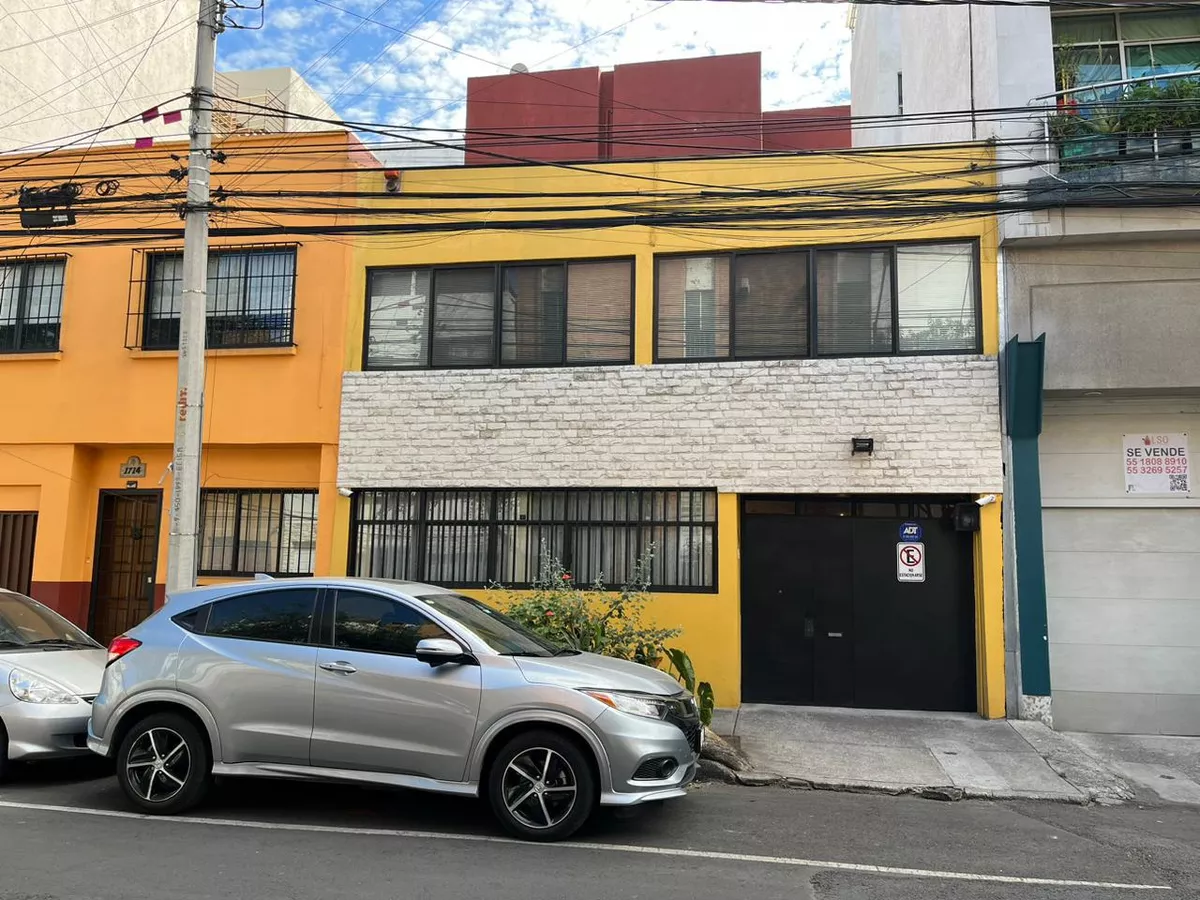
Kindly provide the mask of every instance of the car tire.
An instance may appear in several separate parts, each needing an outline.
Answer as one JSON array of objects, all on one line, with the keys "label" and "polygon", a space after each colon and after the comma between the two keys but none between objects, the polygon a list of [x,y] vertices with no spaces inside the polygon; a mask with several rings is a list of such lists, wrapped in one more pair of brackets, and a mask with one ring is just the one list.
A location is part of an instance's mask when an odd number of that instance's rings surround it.
[{"label": "car tire", "polygon": [[532,730],[518,735],[507,742],[496,755],[487,775],[488,798],[494,814],[507,832],[525,840],[546,842],[562,840],[575,833],[590,817],[596,805],[597,791],[591,760],[576,742],[557,732],[545,730]]},{"label": "car tire", "polygon": [[5,782],[9,769],[8,750],[8,736],[2,721],[0,721],[0,784]]},{"label": "car tire", "polygon": [[116,757],[117,779],[128,800],[142,812],[159,815],[177,814],[193,807],[203,799],[211,783],[211,761],[207,745],[197,726],[183,715],[168,712],[151,715],[134,725],[121,742]]}]

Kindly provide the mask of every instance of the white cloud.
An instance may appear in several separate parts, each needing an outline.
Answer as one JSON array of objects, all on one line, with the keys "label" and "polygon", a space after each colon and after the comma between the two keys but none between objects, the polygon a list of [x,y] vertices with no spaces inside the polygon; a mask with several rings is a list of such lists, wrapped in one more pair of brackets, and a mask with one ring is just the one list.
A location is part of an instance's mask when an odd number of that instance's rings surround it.
[{"label": "white cloud", "polygon": [[[757,4],[639,0],[444,0],[436,13],[421,19],[426,0],[397,0],[378,14],[380,24],[364,23],[353,15],[307,1],[302,8],[294,4],[276,8],[262,32],[241,32],[225,64],[283,64],[281,57],[300,72],[312,67],[305,77],[344,115],[355,119],[456,129],[464,126],[466,82],[472,76],[501,74],[520,61],[534,72],[557,68],[599,66],[704,55],[761,51],[763,68],[762,101],[766,109],[845,103],[849,87],[849,42],[845,4]],[[370,15],[377,5],[369,0],[329,0],[360,15]]]},{"label": "white cloud", "polygon": [[271,25],[287,31],[298,29],[306,23],[306,18],[297,8],[285,7],[280,9],[271,16]]}]

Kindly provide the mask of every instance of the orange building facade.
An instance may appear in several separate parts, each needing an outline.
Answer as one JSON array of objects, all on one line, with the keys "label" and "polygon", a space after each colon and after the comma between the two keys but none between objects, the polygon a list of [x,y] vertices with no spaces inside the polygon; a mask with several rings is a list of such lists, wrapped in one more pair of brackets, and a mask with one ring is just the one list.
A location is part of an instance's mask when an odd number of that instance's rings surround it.
[{"label": "orange building facade", "polygon": [[[169,173],[186,149],[170,146],[145,150],[107,150],[3,162],[5,189],[71,182],[81,185],[76,226],[23,233],[16,212],[0,212],[0,587],[26,591],[105,640],[135,623],[162,601],[166,574],[177,358],[182,226],[178,214],[180,180]],[[305,220],[282,211],[291,200],[255,198],[216,208],[208,285],[208,359],[204,421],[200,559],[201,581],[265,572],[283,575],[326,574],[332,565],[340,389],[346,309],[354,254],[348,241],[310,239],[289,230]],[[228,139],[220,147],[225,161],[214,164],[213,187],[267,193],[274,190],[327,193],[354,189],[356,167],[376,164],[349,134],[327,133]],[[272,233],[247,237],[237,231],[266,227]]]}]

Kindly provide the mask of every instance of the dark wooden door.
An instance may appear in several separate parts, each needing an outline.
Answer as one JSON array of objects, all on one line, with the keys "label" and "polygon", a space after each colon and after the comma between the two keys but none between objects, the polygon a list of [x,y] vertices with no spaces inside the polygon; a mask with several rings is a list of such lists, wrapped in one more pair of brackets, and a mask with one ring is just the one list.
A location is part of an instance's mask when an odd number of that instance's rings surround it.
[{"label": "dark wooden door", "polygon": [[37,517],[37,512],[0,512],[0,588],[28,595],[31,589],[32,573]]},{"label": "dark wooden door", "polygon": [[130,492],[101,492],[98,519],[94,577],[90,619],[92,636],[105,644],[146,618],[152,610],[157,562],[162,495],[160,491]]}]

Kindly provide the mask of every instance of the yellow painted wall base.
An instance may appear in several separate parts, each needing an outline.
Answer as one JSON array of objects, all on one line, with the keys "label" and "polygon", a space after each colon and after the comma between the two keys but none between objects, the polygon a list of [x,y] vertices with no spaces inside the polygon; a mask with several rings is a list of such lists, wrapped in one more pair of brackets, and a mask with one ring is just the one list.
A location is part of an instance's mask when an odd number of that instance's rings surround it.
[{"label": "yellow painted wall base", "polygon": [[1004,648],[1003,541],[1001,530],[1001,500],[998,495],[996,501],[981,508],[981,527],[974,537],[975,586],[976,602],[976,646],[978,711],[982,717],[992,719],[1005,717],[1006,711],[1005,659]]}]

